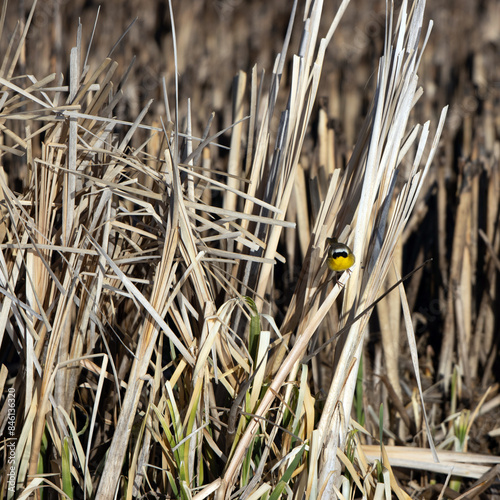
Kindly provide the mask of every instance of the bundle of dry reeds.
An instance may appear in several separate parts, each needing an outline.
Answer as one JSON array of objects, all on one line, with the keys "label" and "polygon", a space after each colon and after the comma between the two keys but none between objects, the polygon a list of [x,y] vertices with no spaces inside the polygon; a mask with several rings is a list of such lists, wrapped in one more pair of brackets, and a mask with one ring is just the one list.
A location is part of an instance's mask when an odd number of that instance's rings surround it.
[{"label": "bundle of dry reeds", "polygon": [[[317,110],[318,90],[327,52],[349,1],[344,0],[323,34],[323,2],[293,3],[288,28],[270,75],[240,71],[234,80],[230,124],[217,131],[208,110],[202,132],[197,134],[191,101],[181,103],[175,15],[169,3],[173,45],[168,49],[174,77],[162,85],[164,112],[160,119],[150,120],[151,100],[129,121],[119,114],[133,66],[121,68],[112,53],[93,67],[80,25],[70,59],[68,84],[56,72],[39,80],[28,72],[16,73],[36,6],[35,2],[18,39],[13,36],[1,66],[0,265],[0,325],[2,406],[0,424],[5,437],[15,407],[14,433],[2,443],[4,458],[14,442],[13,469],[5,467],[1,488],[5,498],[51,495],[73,498],[132,498],[151,494],[163,498],[328,498],[353,496],[409,498],[390,465],[448,474],[457,490],[463,477],[481,478],[496,458],[467,457],[466,438],[487,392],[472,415],[456,408],[461,380],[469,387],[491,360],[479,342],[494,344],[492,299],[497,285],[493,277],[481,298],[478,318],[471,316],[476,265],[482,261],[493,276],[498,262],[498,168],[492,158],[488,166],[487,227],[481,234],[491,252],[481,261],[470,241],[481,191],[480,176],[469,163],[463,166],[449,268],[445,238],[439,240],[438,263],[446,306],[442,351],[437,365],[442,394],[450,394],[454,407],[441,426],[420,378],[433,369],[419,361],[422,349],[414,328],[423,315],[416,308],[418,291],[432,264],[403,281],[402,245],[417,234],[430,204],[433,188],[446,182],[443,164],[431,169],[445,122],[446,108],[423,125],[413,125],[412,114],[422,93],[417,74],[431,28],[424,23],[424,1],[404,2],[396,13],[392,5],[387,6],[383,51],[376,74],[373,98],[346,165],[340,163],[326,105]],[[351,246],[357,261],[351,271],[335,277],[328,271],[325,256],[330,235]],[[375,310],[381,337],[373,355],[366,346]],[[382,443],[400,445],[418,433],[419,449],[386,446]],[[16,168],[27,173],[18,192],[11,181]],[[378,392],[368,374],[380,377],[387,389]],[[304,154],[312,132],[317,142],[312,155]],[[422,249],[412,262],[417,268],[426,258]],[[408,352],[411,362],[401,368],[401,351]],[[444,189],[439,189],[438,204],[445,205]],[[4,26],[8,3],[4,3],[0,25]],[[455,445],[456,454],[435,450],[440,449]],[[301,29],[298,49],[291,45]]]}]

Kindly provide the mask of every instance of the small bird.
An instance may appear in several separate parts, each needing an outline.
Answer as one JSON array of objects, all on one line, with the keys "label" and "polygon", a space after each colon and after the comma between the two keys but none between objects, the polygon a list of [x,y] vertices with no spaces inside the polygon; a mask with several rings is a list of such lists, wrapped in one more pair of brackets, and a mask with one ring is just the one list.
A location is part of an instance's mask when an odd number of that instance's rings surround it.
[{"label": "small bird", "polygon": [[355,262],[355,257],[351,249],[347,245],[338,242],[336,238],[327,238],[327,242],[329,245],[327,262],[329,267],[332,271],[339,272],[347,270],[352,267]]}]

